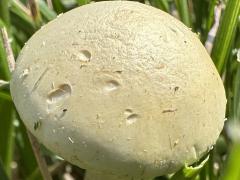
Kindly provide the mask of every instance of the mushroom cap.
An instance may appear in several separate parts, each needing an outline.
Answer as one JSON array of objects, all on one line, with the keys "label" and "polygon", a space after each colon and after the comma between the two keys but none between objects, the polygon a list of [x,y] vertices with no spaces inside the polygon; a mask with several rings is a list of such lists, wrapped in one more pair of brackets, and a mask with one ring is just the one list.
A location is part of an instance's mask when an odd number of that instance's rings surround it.
[{"label": "mushroom cap", "polygon": [[224,123],[226,99],[223,84],[210,57],[196,35],[180,22],[161,10],[137,2],[121,1],[108,1],[89,4],[67,12],[46,25],[33,35],[24,47],[17,60],[16,68],[11,81],[11,92],[17,109],[27,128],[48,148],[65,159],[83,168],[136,177],[146,178],[175,172],[186,163],[191,164],[197,160],[212,147],[221,132]]}]

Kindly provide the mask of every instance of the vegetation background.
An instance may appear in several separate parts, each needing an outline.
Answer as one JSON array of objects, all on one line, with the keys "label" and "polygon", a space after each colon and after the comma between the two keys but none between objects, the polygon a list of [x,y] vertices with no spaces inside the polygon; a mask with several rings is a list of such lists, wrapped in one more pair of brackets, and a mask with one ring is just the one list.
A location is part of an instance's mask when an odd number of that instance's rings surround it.
[{"label": "vegetation background", "polygon": [[[228,101],[226,114],[227,120],[223,131],[215,146],[208,155],[192,166],[186,166],[175,174],[166,176],[158,177],[155,179],[172,179],[176,180],[187,179],[212,180],[218,179],[227,180],[240,180],[240,13],[240,0],[140,0],[139,2],[147,4],[163,10],[179,19],[195,32],[198,34],[201,41],[205,46],[212,58],[221,76],[225,86]],[[17,58],[19,52],[29,38],[42,26],[55,18],[60,14],[70,10],[75,7],[94,2],[89,0],[0,0],[0,26],[1,30],[0,43],[0,180],[17,179],[37,180],[40,179],[52,179],[48,176],[50,173],[53,179],[67,179],[65,180],[77,179],[81,180],[84,176],[84,170],[72,165],[56,155],[50,152],[42,146],[37,143],[33,137],[29,136],[14,107],[9,90],[9,82],[11,74],[8,67],[8,60],[11,59],[11,46],[15,58]],[[6,36],[7,31],[8,39]]]}]

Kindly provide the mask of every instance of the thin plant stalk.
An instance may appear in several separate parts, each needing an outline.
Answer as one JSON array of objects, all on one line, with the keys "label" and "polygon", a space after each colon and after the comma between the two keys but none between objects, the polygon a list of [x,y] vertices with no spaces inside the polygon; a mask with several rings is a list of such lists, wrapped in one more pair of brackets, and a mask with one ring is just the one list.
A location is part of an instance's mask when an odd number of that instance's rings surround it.
[{"label": "thin plant stalk", "polygon": [[[0,109],[1,119],[0,117],[1,122],[0,141],[0,157],[1,159],[6,172],[9,178],[11,178],[11,169],[10,165],[12,161],[13,157],[14,145],[14,131],[13,120],[15,116],[15,114],[14,107],[12,102],[11,97],[7,92],[3,90],[3,92],[1,89],[0,94]],[[1,30],[3,24],[2,24],[0,29],[0,76],[2,80],[10,81],[10,74],[11,74],[8,67],[6,50],[4,48],[6,43],[3,36],[2,32],[6,32],[6,29],[2,31]]]},{"label": "thin plant stalk", "polygon": [[240,0],[228,0],[227,3],[226,8],[224,13],[220,24],[218,30],[214,43],[211,55],[219,72],[222,74],[230,51],[233,39],[235,37],[236,29],[238,24],[238,20],[240,9]]},{"label": "thin plant stalk", "polygon": [[2,36],[4,44],[4,47],[6,51],[8,64],[8,67],[10,71],[11,74],[15,68],[15,62],[14,57],[11,46],[9,42],[9,40],[7,32],[5,28],[2,28],[1,31]]},{"label": "thin plant stalk", "polygon": [[42,22],[42,18],[40,13],[38,3],[37,4],[36,0],[28,0],[29,6],[30,6],[31,14],[37,28],[41,27]]},{"label": "thin plant stalk", "polygon": [[[39,166],[41,172],[45,180],[52,180],[50,173],[48,171],[47,165],[44,159],[41,154],[40,150],[40,146],[37,140],[28,132],[28,134],[33,150]],[[11,54],[8,54],[7,56],[7,60],[10,72],[12,72],[15,68],[15,62],[12,51],[11,47],[9,43],[8,36],[5,28],[4,27],[1,31],[3,37],[4,43],[4,47],[6,48],[6,52]]]},{"label": "thin plant stalk", "polygon": [[52,178],[48,170],[48,168],[46,162],[42,156],[41,154],[40,145],[35,137],[28,131],[27,133],[33,149],[34,153],[36,157],[37,163],[38,161],[39,168],[41,172],[43,177],[44,177],[44,180],[52,180]]}]

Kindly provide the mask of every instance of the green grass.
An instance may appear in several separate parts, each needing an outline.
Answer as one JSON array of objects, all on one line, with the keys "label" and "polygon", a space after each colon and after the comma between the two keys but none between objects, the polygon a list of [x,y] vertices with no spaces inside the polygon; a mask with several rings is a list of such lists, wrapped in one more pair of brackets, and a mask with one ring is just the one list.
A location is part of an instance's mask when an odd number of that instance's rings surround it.
[{"label": "green grass", "polygon": [[[229,133],[230,129],[238,128],[240,121],[240,64],[237,60],[236,52],[240,49],[240,0],[224,0],[221,7],[225,7],[222,11],[217,33],[212,45],[213,45],[211,56],[223,80],[225,86],[228,103],[226,113],[228,120],[225,125],[231,128],[224,128],[220,137],[214,149],[209,153],[209,157],[200,161],[189,167],[185,167],[173,175],[158,177],[155,179],[166,179],[179,180],[183,179],[204,180],[240,180],[240,169],[239,165],[240,159],[240,139],[233,134]],[[9,179],[43,179],[41,173],[40,169],[28,138],[26,130],[13,105],[9,90],[9,85],[0,86],[0,179],[6,180]],[[11,45],[16,59],[20,50],[28,39],[43,25],[56,18],[58,14],[66,12],[75,7],[90,3],[90,0],[52,0],[52,7],[49,7],[47,1],[43,0],[34,1],[32,0],[0,0],[0,28],[6,27],[11,41]],[[217,0],[150,0],[142,1],[138,2],[149,4],[175,16],[195,32],[199,34],[200,39],[204,45],[208,39],[208,34],[214,23],[214,8],[220,2]],[[64,173],[67,173],[64,167],[69,166],[73,169],[71,175],[77,179],[82,179],[84,171],[79,168],[59,159],[59,158],[42,147],[41,152],[43,153],[51,173],[55,179],[62,179]],[[8,67],[6,50],[4,46],[3,40],[0,36],[0,80],[9,81],[11,76]],[[19,165],[13,169],[13,164]],[[29,7],[27,2],[32,2]]]}]

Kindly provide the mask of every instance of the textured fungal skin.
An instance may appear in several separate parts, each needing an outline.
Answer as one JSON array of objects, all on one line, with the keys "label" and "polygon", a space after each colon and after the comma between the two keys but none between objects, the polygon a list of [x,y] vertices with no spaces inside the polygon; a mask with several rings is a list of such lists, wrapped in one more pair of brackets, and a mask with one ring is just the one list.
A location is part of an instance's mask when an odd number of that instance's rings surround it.
[{"label": "textured fungal skin", "polygon": [[164,12],[149,6],[134,2],[112,1],[108,2],[100,2],[82,6],[64,14],[46,25],[31,37],[23,49],[18,59],[11,83],[11,92],[17,109],[27,128],[48,148],[65,159],[83,168],[131,176],[137,179],[153,177],[177,171],[185,163],[191,164],[208,151],[215,142],[223,128],[225,113],[226,98],[222,82],[209,56],[196,35],[180,22]]}]

